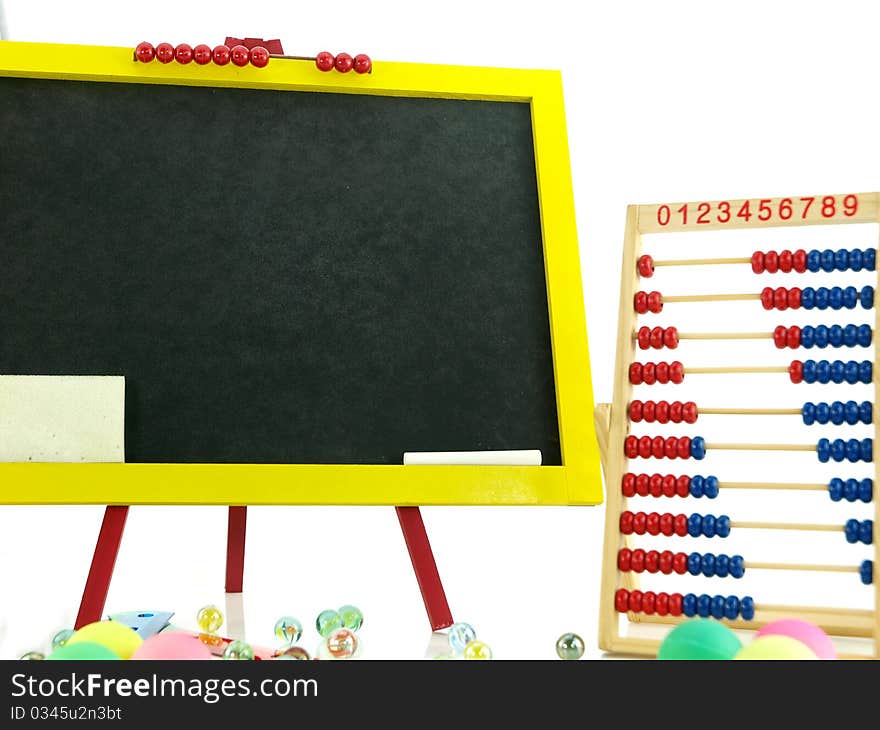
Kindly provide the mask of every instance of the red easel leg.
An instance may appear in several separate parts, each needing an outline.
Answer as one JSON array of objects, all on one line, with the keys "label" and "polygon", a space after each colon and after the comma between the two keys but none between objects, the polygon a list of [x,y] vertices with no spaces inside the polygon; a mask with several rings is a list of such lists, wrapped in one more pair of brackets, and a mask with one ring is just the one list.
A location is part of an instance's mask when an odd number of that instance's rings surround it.
[{"label": "red easel leg", "polygon": [[451,626],[453,622],[452,615],[445,594],[424,524],[418,507],[395,507],[426,609],[432,630],[436,631]]},{"label": "red easel leg", "polygon": [[241,593],[243,589],[243,580],[247,511],[247,507],[243,506],[237,507],[230,506],[228,513],[228,525],[226,575],[225,589],[227,593]]},{"label": "red easel leg", "polygon": [[74,628],[78,629],[87,624],[101,620],[128,512],[128,506],[107,506],[98,538]]}]

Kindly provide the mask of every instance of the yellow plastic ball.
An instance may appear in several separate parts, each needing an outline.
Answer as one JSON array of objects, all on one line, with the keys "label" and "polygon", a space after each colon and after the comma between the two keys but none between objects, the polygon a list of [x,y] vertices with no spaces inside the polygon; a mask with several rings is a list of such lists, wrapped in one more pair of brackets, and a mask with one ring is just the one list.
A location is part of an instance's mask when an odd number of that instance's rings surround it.
[{"label": "yellow plastic ball", "polygon": [[790,637],[782,635],[765,635],[757,638],[738,652],[732,659],[739,660],[816,660],[819,658],[806,645]]},{"label": "yellow plastic ball", "polygon": [[475,639],[467,643],[463,653],[464,659],[471,660],[487,660],[492,659],[492,652],[489,646],[484,642]]},{"label": "yellow plastic ball", "polygon": [[75,632],[72,637],[67,640],[65,646],[70,646],[80,643],[94,643],[109,649],[122,659],[129,659],[134,652],[143,642],[134,630],[124,624],[112,620],[96,622],[86,625]]},{"label": "yellow plastic ball", "polygon": [[197,615],[197,621],[198,625],[202,631],[210,634],[218,631],[223,624],[224,618],[222,611],[217,606],[211,605],[207,605],[200,609]]}]

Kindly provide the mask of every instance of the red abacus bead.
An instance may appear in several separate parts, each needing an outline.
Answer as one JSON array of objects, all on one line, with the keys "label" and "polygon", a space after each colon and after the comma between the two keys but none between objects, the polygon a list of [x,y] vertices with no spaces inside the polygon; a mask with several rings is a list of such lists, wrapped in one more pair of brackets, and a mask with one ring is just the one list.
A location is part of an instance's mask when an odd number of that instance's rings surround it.
[{"label": "red abacus bead", "polygon": [[678,440],[676,437],[667,437],[664,444],[665,450],[665,454],[666,458],[672,459],[676,457]]},{"label": "red abacus bead", "polygon": [[666,536],[672,536],[674,533],[674,516],[670,513],[663,513],[660,517],[659,528],[660,526],[660,533]]},{"label": "red abacus bead", "polygon": [[646,401],[642,407],[642,413],[643,417],[646,422],[654,422],[656,418],[656,403],[653,401]]},{"label": "red abacus bead", "polygon": [[632,400],[629,406],[628,413],[631,422],[641,422],[643,418],[643,403],[639,400]]},{"label": "red abacus bead", "polygon": [[174,47],[169,43],[164,42],[157,45],[155,51],[155,58],[162,63],[170,63],[174,58]]},{"label": "red abacus bead", "polygon": [[630,568],[633,572],[640,573],[644,571],[645,567],[645,551],[642,549],[636,549],[631,552],[630,561]]},{"label": "red abacus bead", "polygon": [[637,313],[641,314],[645,314],[648,312],[647,295],[644,291],[639,291],[634,296],[634,308]]},{"label": "red abacus bead", "polygon": [[801,304],[801,299],[802,291],[799,287],[794,287],[788,290],[788,306],[793,309],[800,308]]},{"label": "red abacus bead", "polygon": [[665,346],[670,349],[676,349],[679,343],[679,335],[676,327],[669,327],[664,330],[663,341]]},{"label": "red abacus bead", "polygon": [[646,572],[653,573],[658,572],[659,556],[659,552],[655,550],[650,550],[645,553],[644,567]]},{"label": "red abacus bead", "polygon": [[628,606],[629,592],[625,589],[618,589],[615,593],[615,608],[617,612],[624,613],[628,611]]},{"label": "red abacus bead", "polygon": [[229,47],[224,44],[221,44],[214,47],[212,51],[212,59],[215,64],[220,66],[224,66],[228,64],[231,57],[231,53]]},{"label": "red abacus bead", "polygon": [[674,531],[677,536],[683,537],[688,534],[687,516],[683,514],[679,514],[674,517]]},{"label": "red abacus bead", "polygon": [[672,551],[666,550],[661,552],[659,557],[658,564],[659,572],[669,575],[672,571],[673,554]]},{"label": "red abacus bead", "polygon": [[320,71],[327,72],[331,71],[335,66],[335,57],[331,52],[323,51],[318,53],[315,59],[316,66]]},{"label": "red abacus bead", "polygon": [[633,520],[634,516],[631,511],[625,511],[621,513],[619,520],[619,527],[621,534],[628,535],[633,533]]},{"label": "red abacus bead", "polygon": [[135,58],[139,61],[145,63],[151,62],[155,57],[155,47],[150,43],[145,41],[137,45],[135,49]]},{"label": "red abacus bead", "polygon": [[642,535],[646,533],[647,515],[643,512],[638,512],[633,515],[633,533],[637,535]]},{"label": "red abacus bead", "polygon": [[640,276],[644,278],[650,278],[654,272],[653,258],[648,255],[643,255],[639,257],[637,264],[637,269]]},{"label": "red abacus bead", "polygon": [[657,381],[661,383],[661,384],[665,384],[669,382],[669,364],[666,362],[660,362],[656,364],[655,372]]},{"label": "red abacus bead", "polygon": [[243,45],[235,45],[230,50],[230,59],[233,64],[240,67],[248,65],[250,53],[248,48]]},{"label": "red abacus bead", "polygon": [[775,328],[773,334],[773,339],[775,346],[779,349],[783,349],[786,347],[787,329],[786,327],[780,325]]},{"label": "red abacus bead", "polygon": [[681,458],[685,459],[690,457],[690,449],[691,441],[690,437],[685,436],[678,439],[677,450],[677,455]]},{"label": "red abacus bead", "polygon": [[187,42],[176,45],[174,54],[176,61],[182,64],[189,64],[193,59],[193,48]]},{"label": "red abacus bead", "polygon": [[624,449],[625,456],[629,458],[636,458],[638,455],[638,439],[635,435],[630,435],[625,438]]},{"label": "red abacus bead", "polygon": [[250,49],[250,61],[252,65],[259,68],[263,68],[269,63],[270,57],[269,51],[264,46],[256,46]]},{"label": "red abacus bead", "polygon": [[767,251],[764,256],[764,265],[767,272],[772,274],[778,272],[778,254],[774,251]]},{"label": "red abacus bead", "polygon": [[801,335],[801,328],[797,326],[792,326],[788,328],[786,339],[786,343],[789,348],[796,349],[800,347]]},{"label": "red abacus bead", "polygon": [[684,403],[682,407],[682,420],[688,424],[692,424],[696,422],[698,417],[698,410],[696,404],[691,401]]},{"label": "red abacus bead", "polygon": [[643,593],[642,600],[642,612],[648,615],[653,615],[656,607],[656,594],[650,590]]},{"label": "red abacus bead", "polygon": [[656,364],[652,362],[642,363],[642,379],[645,384],[652,385],[657,382],[656,371]]},{"label": "red abacus bead", "polygon": [[[671,498],[675,496],[676,491],[676,477],[673,475],[665,475],[662,479],[662,495],[667,498]],[[662,530],[662,515],[661,517],[661,532]]]},{"label": "red abacus bead", "polygon": [[669,609],[669,597],[667,593],[663,592],[658,592],[656,596],[655,608],[657,615],[662,616],[668,615]]},{"label": "red abacus bead", "polygon": [[649,458],[652,454],[652,440],[650,436],[643,436],[638,439],[638,456],[642,458]]},{"label": "red abacus bead", "polygon": [[795,360],[790,363],[788,370],[791,382],[795,384],[800,384],[803,380],[803,362]]},{"label": "red abacus bead", "polygon": [[674,593],[669,596],[669,615],[676,616],[680,616],[682,613],[683,596],[679,593]]},{"label": "red abacus bead", "polygon": [[798,249],[792,253],[792,269],[798,273],[804,273],[806,270],[806,264],[807,256],[806,251],[802,249]]},{"label": "red abacus bead", "polygon": [[642,613],[642,605],[643,593],[637,589],[630,592],[628,600],[628,610],[637,613]]},{"label": "red abacus bead", "polygon": [[[652,438],[652,456],[655,458],[663,458],[664,454],[664,440],[662,436],[656,436]],[[654,496],[659,496],[657,495],[651,495]]]},{"label": "red abacus bead", "polygon": [[632,551],[627,548],[623,548],[618,552],[617,566],[620,571],[627,572],[631,569],[631,561]]},{"label": "red abacus bead", "polygon": [[667,401],[662,400],[655,403],[654,413],[656,421],[660,423],[669,423],[669,413],[670,409],[669,404]]},{"label": "red abacus bead", "polygon": [[751,268],[755,274],[760,274],[764,272],[764,255],[762,251],[757,251],[752,254],[751,259]]},{"label": "red abacus bead", "polygon": [[683,404],[679,401],[674,401],[669,404],[669,420],[674,423],[679,423],[682,419],[682,414]]},{"label": "red abacus bead", "polygon": [[785,273],[790,273],[793,268],[793,256],[791,251],[788,250],[784,250],[779,253],[779,261],[778,259],[779,270]]},{"label": "red abacus bead", "polygon": [[629,381],[632,384],[637,385],[643,383],[643,369],[641,363],[633,362],[635,363],[630,364],[628,371]]},{"label": "red abacus bead", "polygon": [[683,364],[679,361],[674,361],[670,364],[669,379],[671,383],[678,384],[682,383],[684,378],[684,369]]},{"label": "red abacus bead", "polygon": [[346,73],[352,70],[354,63],[353,57],[346,53],[341,53],[336,56],[335,65],[336,70],[342,73]]},{"label": "red abacus bead", "polygon": [[621,482],[621,490],[623,495],[627,497],[632,497],[636,495],[635,486],[635,482],[636,476],[632,473],[628,472],[623,475]]},{"label": "red abacus bead", "polygon": [[646,351],[651,345],[650,337],[651,335],[651,328],[644,326],[639,328],[637,335],[637,340],[639,348]]},{"label": "red abacus bead", "polygon": [[677,477],[676,484],[676,493],[678,496],[683,498],[689,496],[690,490],[690,477],[685,475]]},{"label": "red abacus bead", "polygon": [[212,58],[212,49],[206,44],[199,44],[193,48],[193,59],[196,64],[201,65],[205,65],[211,62]]},{"label": "red abacus bead", "polygon": [[788,308],[788,291],[783,287],[777,287],[774,292],[773,299],[774,307],[779,310],[784,310]]},{"label": "red abacus bead", "polygon": [[773,308],[774,295],[773,294],[773,289],[769,287],[765,287],[762,291],[760,297],[762,305],[765,310],[772,310]]},{"label": "red abacus bead", "polygon": [[655,474],[651,476],[649,483],[651,497],[658,498],[662,495],[662,475],[658,474]]},{"label": "red abacus bead", "polygon": [[677,574],[685,574],[687,571],[687,563],[688,557],[687,553],[679,552],[673,555],[672,564],[673,571]]},{"label": "red abacus bead", "polygon": [[647,295],[647,300],[648,310],[653,313],[657,313],[661,312],[663,307],[662,296],[659,292],[653,291]]},{"label": "red abacus bead", "polygon": [[664,328],[658,326],[650,330],[650,344],[653,349],[662,349],[664,345]]},{"label": "red abacus bead", "polygon": [[372,68],[372,62],[370,58],[367,54],[357,54],[354,58],[353,65],[354,71],[359,74],[365,74],[370,72]]},{"label": "red abacus bead", "polygon": [[639,474],[636,478],[636,491],[639,496],[648,496],[650,489],[650,477],[646,474]]}]

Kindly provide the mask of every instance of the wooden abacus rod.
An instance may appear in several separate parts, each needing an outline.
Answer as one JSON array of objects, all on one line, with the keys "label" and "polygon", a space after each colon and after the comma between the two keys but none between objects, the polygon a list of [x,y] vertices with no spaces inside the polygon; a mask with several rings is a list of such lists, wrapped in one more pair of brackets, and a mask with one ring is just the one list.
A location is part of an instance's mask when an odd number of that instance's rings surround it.
[{"label": "wooden abacus rod", "polygon": [[830,572],[851,573],[859,573],[859,566],[843,565],[801,564],[770,562],[760,562],[744,561],[743,566],[745,570],[752,569],[781,570],[796,571]]},{"label": "wooden abacus rod", "polygon": [[802,415],[803,409],[799,408],[711,408],[699,407],[699,415]]},{"label": "wooden abacus rod", "polygon": [[792,530],[801,531],[838,532],[844,532],[844,527],[841,525],[806,523],[783,523],[756,521],[731,521],[730,528],[751,529]]},{"label": "wooden abacus rod", "polygon": [[685,374],[730,374],[753,373],[789,373],[789,366],[721,366],[719,367],[685,367]]},{"label": "wooden abacus rod", "polygon": [[730,339],[732,340],[747,339],[773,339],[773,332],[767,332],[690,332],[678,332],[678,339],[703,340]]},{"label": "wooden abacus rod", "polygon": [[762,299],[760,293],[742,293],[738,294],[707,294],[685,295],[676,295],[670,296],[664,295],[662,299],[663,303],[723,301],[758,300]]},{"label": "wooden abacus rod", "polygon": [[770,611],[785,615],[792,615],[812,613],[820,614],[849,616],[861,618],[869,618],[873,616],[873,612],[866,609],[858,609],[839,607],[817,607],[811,606],[762,604],[756,603],[755,608],[756,613],[763,611]]},{"label": "wooden abacus rod", "polygon": [[798,483],[751,482],[725,482],[719,482],[719,488],[732,489],[777,490],[828,491],[828,484]]},{"label": "wooden abacus rod", "polygon": [[685,266],[704,265],[727,264],[747,264],[752,262],[751,257],[736,257],[734,258],[719,258],[697,259],[658,260],[652,261],[654,267],[667,266]]},{"label": "wooden abacus rod", "polygon": [[705,449],[732,450],[748,450],[771,451],[804,451],[815,452],[817,449],[816,445],[800,444],[783,444],[761,443],[705,443]]}]

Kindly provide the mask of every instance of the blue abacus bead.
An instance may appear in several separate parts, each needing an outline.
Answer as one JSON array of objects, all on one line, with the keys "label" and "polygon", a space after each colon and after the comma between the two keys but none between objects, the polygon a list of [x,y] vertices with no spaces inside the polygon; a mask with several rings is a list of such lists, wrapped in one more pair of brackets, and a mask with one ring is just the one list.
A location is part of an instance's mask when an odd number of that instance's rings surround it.
[{"label": "blue abacus bead", "polygon": [[724,578],[728,576],[730,572],[730,558],[725,554],[720,554],[715,557],[715,575],[721,578]]},{"label": "blue abacus bead", "polygon": [[818,360],[816,363],[816,381],[822,384],[827,384],[831,379],[831,363],[827,360]]},{"label": "blue abacus bead", "polygon": [[695,513],[688,516],[688,534],[692,537],[697,537],[701,535],[702,531],[702,523],[703,519],[701,515]]},{"label": "blue abacus bead", "polygon": [[834,254],[834,263],[837,271],[845,271],[849,268],[850,262],[849,252],[845,249],[839,249]]},{"label": "blue abacus bead", "polygon": [[829,404],[822,402],[816,404],[816,422],[823,425],[828,423],[830,418],[830,409]]},{"label": "blue abacus bead", "polygon": [[849,324],[842,328],[842,342],[845,347],[853,347],[857,344],[858,332],[858,327],[853,324]]},{"label": "blue abacus bead", "polygon": [[858,376],[858,364],[854,361],[849,361],[845,362],[836,359],[831,365],[831,380],[835,383],[841,383],[845,381],[850,383],[857,382]]},{"label": "blue abacus bead", "polygon": [[829,342],[832,347],[837,348],[842,347],[844,332],[843,327],[839,325],[833,325],[829,327]]},{"label": "blue abacus bead", "polygon": [[697,596],[692,593],[685,594],[682,599],[682,613],[687,617],[691,618],[695,616],[697,612]]},{"label": "blue abacus bead", "polygon": [[714,595],[711,600],[710,612],[712,617],[719,620],[724,618],[725,608],[725,597],[720,595]]},{"label": "blue abacus bead", "polygon": [[844,308],[849,309],[855,309],[858,303],[858,292],[854,286],[848,286],[842,290],[842,303]]},{"label": "blue abacus bead", "polygon": [[862,265],[865,270],[874,272],[876,264],[876,251],[873,247],[862,251]]},{"label": "blue abacus bead", "polygon": [[864,324],[857,327],[857,343],[859,346],[866,347],[870,346],[872,342],[872,330],[870,325]]},{"label": "blue abacus bead", "polygon": [[817,348],[827,348],[829,332],[828,327],[824,325],[819,325],[815,327],[815,342]]},{"label": "blue abacus bead", "polygon": [[858,372],[858,381],[869,385],[873,379],[873,362],[867,360],[857,364]]},{"label": "blue abacus bead", "polygon": [[858,407],[860,421],[865,424],[871,424],[873,421],[873,407],[871,401],[863,401]]},{"label": "blue abacus bead", "polygon": [[715,516],[711,514],[703,515],[702,522],[702,535],[708,538],[716,537]]},{"label": "blue abacus bead", "polygon": [[839,401],[833,401],[829,406],[829,419],[832,424],[837,425],[844,423],[845,417],[845,407],[843,403]]},{"label": "blue abacus bead", "polygon": [[830,445],[830,451],[831,459],[836,462],[843,462],[846,458],[846,442],[841,439],[834,439]]},{"label": "blue abacus bead", "polygon": [[832,478],[829,483],[829,496],[832,501],[838,502],[842,499],[843,495],[844,483],[842,479],[838,478]]},{"label": "blue abacus bead", "polygon": [[731,527],[729,515],[720,515],[715,520],[715,532],[718,537],[722,538],[726,538],[729,536]]},{"label": "blue abacus bead", "polygon": [[829,249],[824,249],[820,255],[820,265],[822,270],[829,273],[835,270],[835,255],[833,250]]},{"label": "blue abacus bead", "polygon": [[826,438],[821,438],[817,444],[817,451],[819,462],[825,463],[829,461],[830,457],[830,441]]},{"label": "blue abacus bead", "polygon": [[865,545],[869,545],[873,544],[873,520],[863,520],[859,526],[859,541]]},{"label": "blue abacus bead", "polygon": [[698,474],[691,477],[689,488],[690,493],[692,497],[699,498],[703,496],[704,492],[704,478]]},{"label": "blue abacus bead", "polygon": [[845,500],[851,503],[858,501],[859,487],[859,481],[853,478],[850,478],[845,481],[843,485],[842,495]]},{"label": "blue abacus bead", "polygon": [[702,574],[706,577],[713,577],[715,574],[715,555],[712,553],[704,553],[701,560]]},{"label": "blue abacus bead", "polygon": [[815,383],[817,379],[816,366],[816,361],[809,359],[802,362],[802,372],[803,382],[809,384]]},{"label": "blue abacus bead", "polygon": [[703,492],[706,497],[710,499],[715,499],[719,493],[719,482],[716,476],[707,476],[704,483]]},{"label": "blue abacus bead", "polygon": [[843,306],[843,293],[840,287],[833,287],[829,290],[828,303],[829,307],[834,310],[840,310]]},{"label": "blue abacus bead", "polygon": [[815,306],[816,289],[812,287],[805,287],[802,289],[801,300],[801,306],[805,309],[813,309]]},{"label": "blue abacus bead", "polygon": [[732,577],[736,579],[742,578],[745,570],[743,557],[739,555],[730,556],[729,563],[729,572]]},{"label": "blue abacus bead", "polygon": [[699,436],[691,437],[690,448],[691,457],[696,460],[700,460],[704,459],[706,454],[705,439]]},{"label": "blue abacus bead", "polygon": [[808,349],[813,347],[815,343],[815,327],[808,325],[801,328],[801,338],[800,343],[801,347]]},{"label": "blue abacus bead", "polygon": [[860,461],[861,457],[861,450],[859,441],[856,439],[850,439],[845,442],[845,452],[847,460],[853,463]]},{"label": "blue abacus bead", "polygon": [[860,290],[859,299],[862,308],[867,309],[872,309],[874,302],[874,291],[872,286],[865,286]]},{"label": "blue abacus bead", "polygon": [[858,249],[849,250],[849,268],[853,271],[860,271],[863,266],[863,261],[862,252]]},{"label": "blue abacus bead", "polygon": [[873,561],[869,560],[864,560],[860,565],[859,570],[861,582],[866,585],[871,585],[873,582]]},{"label": "blue abacus bead", "polygon": [[696,576],[701,573],[702,565],[702,556],[697,552],[693,552],[688,555],[687,564],[687,570],[691,575]]},{"label": "blue abacus bead", "polygon": [[820,263],[821,251],[814,249],[808,252],[806,261],[807,269],[814,274],[820,270],[821,262]]},{"label": "blue abacus bead", "polygon": [[696,608],[697,615],[703,618],[708,618],[711,614],[711,597],[707,594],[701,594],[697,597]]},{"label": "blue abacus bead", "polygon": [[859,404],[851,400],[841,404],[842,421],[850,425],[855,425],[860,422],[861,418],[860,417]]},{"label": "blue abacus bead", "polygon": [[873,461],[873,440],[869,438],[861,439],[859,443],[860,456],[862,461],[869,463]]},{"label": "blue abacus bead", "polygon": [[868,478],[862,480],[859,485],[859,496],[861,501],[865,503],[870,503],[873,499],[873,480]]},{"label": "blue abacus bead", "polygon": [[848,543],[853,544],[857,543],[859,540],[859,521],[855,519],[850,519],[845,522],[844,529],[845,537]]},{"label": "blue abacus bead", "polygon": [[740,615],[745,620],[753,620],[755,613],[755,608],[754,599],[750,596],[745,596],[741,599],[740,608]]},{"label": "blue abacus bead", "polygon": [[811,402],[807,402],[803,404],[802,411],[802,418],[804,425],[808,426],[813,425],[816,420],[816,405]]},{"label": "blue abacus bead", "polygon": [[735,596],[728,596],[724,602],[724,618],[731,620],[738,618],[740,609],[740,600]]},{"label": "blue abacus bead", "polygon": [[827,287],[817,287],[815,291],[815,307],[820,310],[825,310],[828,306],[830,291]]}]

